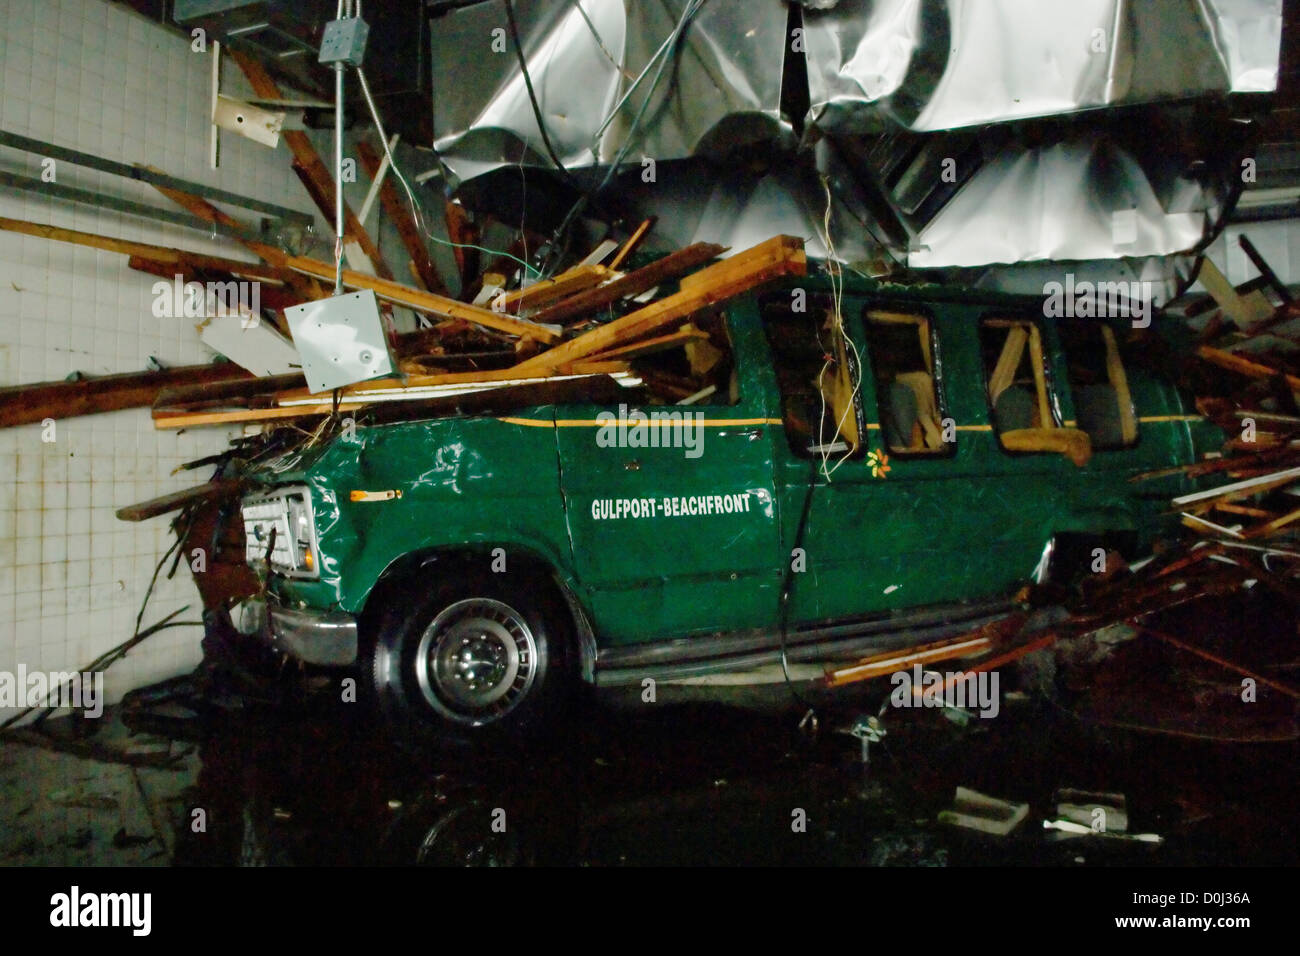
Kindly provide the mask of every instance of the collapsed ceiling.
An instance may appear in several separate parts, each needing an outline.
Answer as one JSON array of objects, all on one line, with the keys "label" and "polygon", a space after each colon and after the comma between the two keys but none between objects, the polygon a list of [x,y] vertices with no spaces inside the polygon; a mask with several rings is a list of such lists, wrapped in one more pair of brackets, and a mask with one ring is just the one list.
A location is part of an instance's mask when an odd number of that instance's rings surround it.
[{"label": "collapsed ceiling", "polygon": [[899,263],[913,268],[970,270],[965,280],[1015,288],[1047,263],[1080,262],[1077,271],[1151,280],[1158,299],[1175,292],[1187,263],[1172,256],[1197,250],[1210,238],[1239,191],[1254,118],[1277,83],[1282,17],[1281,0],[1074,0],[1066,5],[1023,0],[761,0],[739,4],[705,0],[545,0],[509,6],[490,0],[447,8],[431,25],[435,142],[440,163],[432,180],[508,220],[523,215],[527,197],[501,182],[534,183],[532,218],[549,176],[560,191],[598,197],[588,212],[601,217],[659,215],[662,242],[714,241],[742,249],[777,231],[807,236],[810,255],[834,257],[869,272]]}]

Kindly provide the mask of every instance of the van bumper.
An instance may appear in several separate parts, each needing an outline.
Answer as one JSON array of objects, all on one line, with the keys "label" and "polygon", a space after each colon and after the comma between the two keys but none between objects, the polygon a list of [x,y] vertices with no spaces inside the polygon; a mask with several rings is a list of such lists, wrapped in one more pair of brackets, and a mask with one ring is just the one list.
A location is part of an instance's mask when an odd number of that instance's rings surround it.
[{"label": "van bumper", "polygon": [[249,599],[231,612],[236,629],[245,634],[257,634],[273,648],[307,664],[323,666],[347,666],[356,662],[358,649],[358,628],[355,616],[339,611],[328,611],[284,607],[274,600]]}]

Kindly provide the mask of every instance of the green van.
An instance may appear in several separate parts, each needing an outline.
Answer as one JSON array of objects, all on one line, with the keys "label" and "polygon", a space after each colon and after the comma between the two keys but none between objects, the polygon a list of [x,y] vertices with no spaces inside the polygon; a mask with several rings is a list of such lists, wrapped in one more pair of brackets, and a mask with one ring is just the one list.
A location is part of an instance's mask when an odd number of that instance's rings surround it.
[{"label": "green van", "polygon": [[768,286],[696,320],[686,346],[637,359],[632,383],[599,401],[499,409],[486,413],[358,426],[249,474],[259,488],[242,502],[249,562],[271,561],[261,632],[281,651],[313,665],[358,665],[386,713],[404,727],[506,729],[531,721],[580,685],[632,684],[750,670],[778,661],[839,661],[886,647],[930,641],[1006,614],[1023,585],[1058,573],[1063,541],[1100,542],[1139,554],[1162,527],[1161,509],[1185,480],[1132,484],[1133,474],[1189,463],[1222,439],[1154,366],[1161,338],[1126,321],[1047,319],[1042,299],[850,279],[840,288],[810,277]]}]

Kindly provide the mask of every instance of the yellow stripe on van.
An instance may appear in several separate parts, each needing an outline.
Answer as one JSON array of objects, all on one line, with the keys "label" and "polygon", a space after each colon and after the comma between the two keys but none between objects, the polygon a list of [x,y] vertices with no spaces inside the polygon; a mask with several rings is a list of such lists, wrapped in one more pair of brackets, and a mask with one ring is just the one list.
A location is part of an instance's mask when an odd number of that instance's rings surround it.
[{"label": "yellow stripe on van", "polygon": [[[605,422],[595,419],[563,419],[555,420],[502,417],[497,420],[507,423],[531,427],[600,427],[618,423],[617,419],[612,422]],[[765,418],[748,418],[746,419],[705,419],[699,422],[691,422],[708,427],[744,426],[763,425],[782,425],[781,419]],[[681,426],[681,421],[648,419],[634,423],[638,426],[642,424],[653,426]],[[625,420],[625,424],[633,425]]]}]

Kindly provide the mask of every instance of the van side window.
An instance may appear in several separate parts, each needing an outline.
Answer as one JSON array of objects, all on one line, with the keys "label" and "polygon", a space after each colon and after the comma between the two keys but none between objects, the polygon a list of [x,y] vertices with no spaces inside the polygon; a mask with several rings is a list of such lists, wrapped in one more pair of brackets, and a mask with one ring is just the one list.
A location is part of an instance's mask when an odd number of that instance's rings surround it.
[{"label": "van side window", "polygon": [[1063,322],[1058,326],[1067,361],[1069,382],[1079,428],[1088,433],[1094,449],[1109,450],[1131,447],[1136,443],[1138,435],[1137,418],[1115,333],[1106,323],[1092,321]]},{"label": "van side window", "polygon": [[1041,332],[1037,324],[1031,320],[999,317],[982,319],[980,326],[980,345],[987,383],[987,396],[992,414],[994,429],[1000,440],[1009,433],[1033,429],[1059,428],[1061,423],[1051,394]]},{"label": "van side window", "polygon": [[833,334],[831,301],[808,300],[806,311],[794,313],[787,298],[775,297],[762,304],[763,324],[773,355],[787,440],[793,453],[805,458],[858,456],[862,451],[862,436],[865,430],[859,393],[860,373],[853,350],[846,348],[844,338]]},{"label": "van side window", "polygon": [[877,400],[885,443],[890,453],[942,455],[955,453],[955,442],[943,442],[942,422],[946,412],[936,377],[937,366],[936,342],[929,319],[922,315],[878,310],[866,314],[867,345],[876,383]]}]

